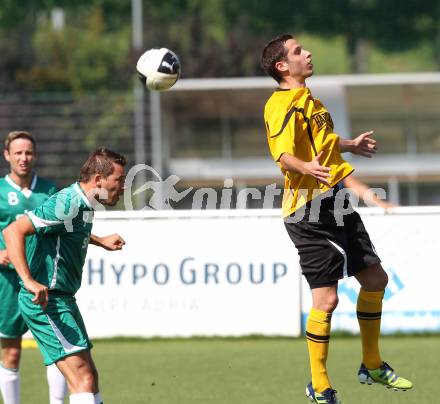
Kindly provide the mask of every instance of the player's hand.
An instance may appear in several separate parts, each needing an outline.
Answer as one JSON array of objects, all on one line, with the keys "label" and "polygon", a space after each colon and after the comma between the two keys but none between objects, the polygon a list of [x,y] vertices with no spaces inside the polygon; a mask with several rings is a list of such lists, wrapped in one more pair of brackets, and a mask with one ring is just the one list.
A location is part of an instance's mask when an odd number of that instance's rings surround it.
[{"label": "player's hand", "polygon": [[321,166],[320,161],[319,161],[322,156],[323,152],[322,150],[312,161],[304,163],[304,174],[312,176],[325,185],[330,186],[329,179],[331,176],[330,172],[331,170],[329,167]]},{"label": "player's hand", "polygon": [[361,134],[353,140],[352,153],[355,154],[370,158],[376,153],[377,149],[377,141],[371,138],[374,132],[375,131],[369,131]]},{"label": "player's hand", "polygon": [[0,265],[7,266],[10,262],[7,252],[7,250],[0,250]]},{"label": "player's hand", "polygon": [[118,234],[111,234],[113,235],[106,236],[101,238],[100,241],[103,248],[109,251],[114,251],[121,250],[125,244],[126,244],[124,239]]},{"label": "player's hand", "polygon": [[42,306],[43,309],[47,306],[48,302],[48,287],[44,285],[41,284],[33,279],[29,279],[25,281],[23,281],[25,289],[34,294],[34,299],[33,297],[32,301],[34,304]]}]

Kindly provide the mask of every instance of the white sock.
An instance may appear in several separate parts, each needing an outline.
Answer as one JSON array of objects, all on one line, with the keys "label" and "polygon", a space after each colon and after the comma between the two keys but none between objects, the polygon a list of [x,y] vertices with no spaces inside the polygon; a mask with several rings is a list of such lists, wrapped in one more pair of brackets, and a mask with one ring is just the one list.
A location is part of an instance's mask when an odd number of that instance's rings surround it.
[{"label": "white sock", "polygon": [[50,404],[64,404],[64,398],[67,393],[67,385],[66,381],[64,377],[56,365],[57,364],[53,364],[46,367],[47,373],[47,379],[49,387],[49,396]]},{"label": "white sock", "polygon": [[20,381],[18,369],[8,369],[4,367],[0,363],[0,387],[3,398],[4,404],[20,404]]},{"label": "white sock", "polygon": [[70,404],[95,404],[94,394],[92,393],[78,393],[70,395],[69,400],[70,398]]},{"label": "white sock", "polygon": [[94,395],[95,403],[96,404],[103,404],[103,402],[100,392],[99,392]]}]

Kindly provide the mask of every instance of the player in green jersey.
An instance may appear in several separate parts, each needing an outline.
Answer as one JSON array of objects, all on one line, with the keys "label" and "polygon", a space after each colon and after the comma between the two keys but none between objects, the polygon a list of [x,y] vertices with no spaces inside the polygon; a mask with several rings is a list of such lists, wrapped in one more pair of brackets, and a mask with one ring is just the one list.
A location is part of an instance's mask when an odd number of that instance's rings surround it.
[{"label": "player in green jersey", "polygon": [[21,288],[19,294],[19,305],[22,315],[38,344],[46,365],[55,363],[66,378],[69,387],[71,404],[98,404],[102,402],[98,386],[98,374],[90,352],[92,347],[74,296],[81,284],[82,269],[90,242],[112,250],[121,249],[125,242],[120,236],[116,234],[102,238],[91,236],[94,209],[99,204],[112,206],[116,204],[123,191],[125,158],[119,154],[103,148],[97,150],[91,154],[81,169],[79,181],[55,194],[40,206],[9,225],[3,232],[9,258],[21,279]]},{"label": "player in green jersey", "polygon": [[[37,176],[33,170],[36,155],[35,140],[32,135],[24,131],[15,131],[8,134],[4,143],[4,156],[10,167],[10,173],[0,179],[0,231],[26,212],[34,209],[56,192],[56,187],[52,182]],[[19,368],[22,336],[28,329],[20,313],[18,305],[18,293],[19,289],[18,276],[9,260],[3,238],[0,232],[0,294],[1,298],[0,321],[0,335],[2,348],[0,370],[0,387],[5,404],[20,404],[19,379]],[[52,365],[47,367],[47,377],[49,386],[50,404],[62,404],[67,388],[65,380],[57,367]]]}]

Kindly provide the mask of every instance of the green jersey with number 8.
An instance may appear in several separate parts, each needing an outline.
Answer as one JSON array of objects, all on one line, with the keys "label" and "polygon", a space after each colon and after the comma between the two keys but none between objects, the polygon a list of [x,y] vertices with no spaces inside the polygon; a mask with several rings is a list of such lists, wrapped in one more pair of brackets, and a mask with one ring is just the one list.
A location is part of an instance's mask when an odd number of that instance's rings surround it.
[{"label": "green jersey with number 8", "polygon": [[[51,182],[35,175],[33,177],[29,189],[24,190],[18,185],[7,175],[0,179],[0,230],[2,230],[26,212],[34,209],[41,204],[56,192],[56,186]],[[3,235],[0,231],[0,250],[6,250]],[[0,265],[0,269],[6,269],[6,267]],[[8,268],[13,269],[12,265],[8,264]]]}]

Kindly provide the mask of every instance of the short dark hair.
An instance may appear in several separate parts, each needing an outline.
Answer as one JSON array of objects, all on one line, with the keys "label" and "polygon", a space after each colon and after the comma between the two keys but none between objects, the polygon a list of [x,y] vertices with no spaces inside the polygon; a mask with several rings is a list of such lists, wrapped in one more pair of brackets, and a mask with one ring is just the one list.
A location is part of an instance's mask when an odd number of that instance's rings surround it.
[{"label": "short dark hair", "polygon": [[34,150],[35,152],[36,146],[36,142],[34,137],[29,132],[25,131],[11,131],[6,137],[4,141],[4,146],[5,150],[9,151],[10,145],[14,140],[19,139],[26,139],[32,142]]},{"label": "short dark hair", "polygon": [[286,41],[293,38],[293,36],[289,34],[283,34],[271,40],[264,48],[262,53],[261,64],[266,73],[271,76],[279,83],[281,82],[282,78],[278,70],[275,66],[276,63],[280,61],[285,60],[288,51],[285,45]]},{"label": "short dark hair", "polygon": [[96,174],[99,174],[105,178],[106,178],[113,173],[114,169],[113,163],[118,164],[122,166],[126,166],[126,159],[120,154],[112,151],[104,147],[101,147],[91,153],[86,161],[83,165],[80,171],[79,182],[86,182],[90,181],[91,177]]}]

